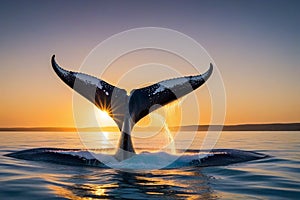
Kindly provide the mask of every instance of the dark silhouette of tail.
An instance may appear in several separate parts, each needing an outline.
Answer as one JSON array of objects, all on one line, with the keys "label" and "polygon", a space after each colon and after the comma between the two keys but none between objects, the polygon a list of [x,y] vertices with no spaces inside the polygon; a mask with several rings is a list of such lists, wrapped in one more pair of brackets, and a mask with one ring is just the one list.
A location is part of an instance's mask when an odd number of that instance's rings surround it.
[{"label": "dark silhouette of tail", "polygon": [[57,75],[69,86],[87,99],[100,109],[108,112],[110,117],[115,121],[122,134],[119,143],[119,148],[115,156],[118,160],[123,160],[128,158],[135,154],[131,138],[131,131],[134,125],[141,119],[159,107],[154,105],[158,105],[163,106],[177,99],[178,99],[200,87],[211,76],[213,69],[213,65],[211,64],[207,72],[201,75],[189,76],[165,80],[154,84],[150,86],[132,90],[128,97],[126,90],[114,86],[106,82],[105,81],[89,75],[77,72],[68,71],[60,67],[55,60],[55,55],[53,55],[51,60],[52,66]]}]

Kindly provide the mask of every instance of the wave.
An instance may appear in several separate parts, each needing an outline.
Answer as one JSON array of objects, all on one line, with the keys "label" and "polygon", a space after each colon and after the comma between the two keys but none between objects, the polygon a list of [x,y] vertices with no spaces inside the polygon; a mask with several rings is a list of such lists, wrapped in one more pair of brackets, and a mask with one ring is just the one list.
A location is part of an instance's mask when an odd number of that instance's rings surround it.
[{"label": "wave", "polygon": [[270,156],[252,151],[248,151],[233,149],[214,149],[210,151],[188,150],[179,155],[162,152],[157,152],[153,153],[147,152],[143,152],[134,156],[129,159],[120,162],[115,159],[113,155],[105,153],[100,153],[96,151],[89,151],[85,149],[73,149],[51,148],[34,148],[36,149],[31,149],[19,151],[4,155],[6,156],[19,159],[34,161],[40,161],[59,164],[79,166],[90,166],[104,168],[131,169],[150,169],[167,168],[196,167],[223,166],[238,163],[261,159],[265,158]]}]

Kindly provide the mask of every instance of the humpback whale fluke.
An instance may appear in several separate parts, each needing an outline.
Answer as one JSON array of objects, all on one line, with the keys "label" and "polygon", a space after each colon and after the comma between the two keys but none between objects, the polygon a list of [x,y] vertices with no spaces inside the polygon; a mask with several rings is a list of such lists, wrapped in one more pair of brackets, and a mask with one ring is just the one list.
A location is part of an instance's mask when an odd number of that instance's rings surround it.
[{"label": "humpback whale fluke", "polygon": [[108,83],[103,80],[97,78],[83,73],[69,71],[62,68],[55,62],[55,55],[53,55],[51,60],[52,66],[57,75],[69,86],[87,99],[100,109],[108,112],[110,117],[115,121],[119,129],[122,133],[119,143],[119,148],[115,155],[118,160],[123,160],[128,158],[135,154],[131,138],[131,131],[134,125],[141,119],[156,109],[155,105],[159,105],[163,106],[197,89],[208,80],[213,70],[213,66],[211,63],[207,72],[201,75],[189,76],[165,80],[146,87],[140,88],[132,91],[128,96],[126,90],[119,88]]}]

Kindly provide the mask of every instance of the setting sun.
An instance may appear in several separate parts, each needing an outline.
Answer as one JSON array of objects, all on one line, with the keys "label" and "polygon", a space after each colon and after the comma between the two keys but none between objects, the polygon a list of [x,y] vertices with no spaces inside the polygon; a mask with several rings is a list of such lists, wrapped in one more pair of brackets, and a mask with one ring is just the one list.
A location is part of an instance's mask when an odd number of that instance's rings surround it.
[{"label": "setting sun", "polygon": [[98,123],[101,127],[114,126],[116,125],[112,118],[109,115],[107,111],[98,109],[99,108],[96,108],[94,109],[96,117]]}]

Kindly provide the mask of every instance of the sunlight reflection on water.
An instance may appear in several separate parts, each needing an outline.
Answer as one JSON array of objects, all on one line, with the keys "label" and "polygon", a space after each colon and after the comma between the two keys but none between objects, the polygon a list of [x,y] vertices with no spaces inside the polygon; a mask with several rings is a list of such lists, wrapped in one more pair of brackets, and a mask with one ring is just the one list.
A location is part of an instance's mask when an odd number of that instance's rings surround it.
[{"label": "sunlight reflection on water", "polygon": [[[299,136],[300,132],[223,132],[215,148],[245,149],[263,153],[273,156],[266,159],[226,166],[202,168],[188,167],[176,169],[161,170],[124,172],[112,169],[62,165],[33,161],[20,160],[1,156],[0,170],[1,198],[48,199],[54,198],[79,199],[119,199],[123,198],[132,199],[215,199],[297,199],[300,195],[298,190],[299,184],[299,171],[300,159],[299,146],[300,140]],[[1,132],[1,155],[15,151],[40,147],[74,148],[79,149],[85,148],[81,143],[76,133],[32,132]],[[201,141],[205,134],[199,132],[191,147],[195,149],[200,147]],[[135,141],[134,145],[138,147],[149,148],[153,147],[153,142],[142,141]],[[184,142],[187,132],[180,132],[181,140],[175,140],[177,148]],[[112,133],[111,137],[118,141],[118,134]]]}]

